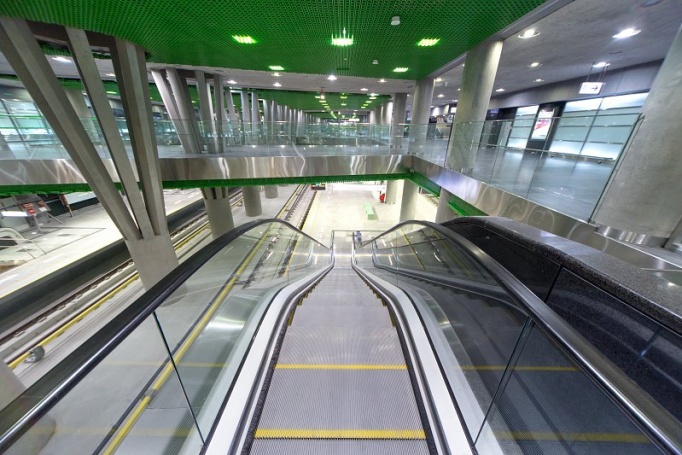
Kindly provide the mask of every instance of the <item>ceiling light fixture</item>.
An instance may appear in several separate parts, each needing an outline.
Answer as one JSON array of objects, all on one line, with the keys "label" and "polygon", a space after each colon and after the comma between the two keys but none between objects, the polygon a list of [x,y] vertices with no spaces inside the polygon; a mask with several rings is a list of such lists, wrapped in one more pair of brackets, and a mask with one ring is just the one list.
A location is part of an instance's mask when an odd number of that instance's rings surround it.
[{"label": "ceiling light fixture", "polygon": [[362,88],[359,90],[364,91],[368,91],[368,89],[366,88]]},{"label": "ceiling light fixture", "polygon": [[347,106],[347,104],[345,103],[341,103],[341,106]]},{"label": "ceiling light fixture", "polygon": [[541,66],[541,63],[539,62],[532,62],[529,66],[529,67],[534,68]]},{"label": "ceiling light fixture", "polygon": [[394,26],[400,25],[400,17],[398,16],[393,16],[391,19],[391,25]]},{"label": "ceiling light fixture", "polygon": [[269,68],[270,69],[274,71],[283,71],[284,69],[285,68],[279,65],[270,65]]},{"label": "ceiling light fixture", "polygon": [[278,82],[277,82],[272,85],[276,87],[281,87],[281,84]]},{"label": "ceiling light fixture", "polygon": [[533,81],[535,82],[542,82],[545,80],[541,78],[538,78]]},{"label": "ceiling light fixture", "polygon": [[375,97],[379,94],[375,93],[370,93],[369,96],[371,97]]},{"label": "ceiling light fixture", "polygon": [[106,76],[109,77],[115,77],[115,74],[113,73],[106,73]]},{"label": "ceiling light fixture", "polygon": [[241,44],[254,44],[258,42],[255,39],[250,36],[246,35],[233,35],[232,38],[236,41]]},{"label": "ceiling light fixture", "polygon": [[618,39],[622,39],[631,37],[636,35],[640,33],[642,31],[639,29],[631,28],[627,28],[614,35],[613,34],[613,38]]},{"label": "ceiling light fixture", "polygon": [[236,84],[238,83],[232,79],[228,80],[227,83],[231,85]]},{"label": "ceiling light fixture", "polygon": [[333,75],[329,75],[327,79],[331,81],[333,81],[337,80],[337,77]]},{"label": "ceiling light fixture", "polygon": [[506,90],[503,88],[499,88],[494,91],[498,92],[503,92]]},{"label": "ceiling light fixture", "polygon": [[372,64],[376,65],[380,64],[379,63],[378,59],[374,59],[372,62]]},{"label": "ceiling light fixture", "polygon": [[106,91],[107,95],[108,94],[116,95],[118,93],[115,91]]},{"label": "ceiling light fixture", "polygon": [[378,81],[381,83],[383,83],[387,82],[385,78],[384,80],[383,78]]},{"label": "ceiling light fixture", "polygon": [[346,36],[347,33],[345,27],[341,36],[336,37],[332,35],[331,44],[337,46],[349,46],[354,44],[354,40],[352,36]]},{"label": "ceiling light fixture", "polygon": [[443,98],[444,96],[444,94],[440,94],[436,96],[439,98]]},{"label": "ceiling light fixture", "polygon": [[271,74],[273,75],[271,76],[276,77],[281,77],[281,74],[277,72],[275,72]]},{"label": "ceiling light fixture", "polygon": [[417,46],[424,47],[428,47],[436,45],[440,40],[440,38],[424,38],[417,42]]},{"label": "ceiling light fixture", "polygon": [[540,32],[533,28],[531,28],[518,35],[519,38],[523,39],[527,39],[538,36]]},{"label": "ceiling light fixture", "polygon": [[72,61],[68,58],[66,58],[62,56],[58,56],[56,57],[52,57],[53,60],[62,63],[72,63]]},{"label": "ceiling light fixture", "polygon": [[342,99],[346,99],[349,98],[345,95],[341,95],[340,98]]},{"label": "ceiling light fixture", "polygon": [[397,67],[392,71],[395,72],[402,73],[407,72],[409,68],[405,67]]},{"label": "ceiling light fixture", "polygon": [[598,62],[593,64],[593,67],[596,68],[602,68],[606,67],[610,65],[610,63],[603,61],[602,62]]},{"label": "ceiling light fixture", "polygon": [[435,81],[436,82],[442,82],[443,79],[439,77],[440,78],[436,78]]}]

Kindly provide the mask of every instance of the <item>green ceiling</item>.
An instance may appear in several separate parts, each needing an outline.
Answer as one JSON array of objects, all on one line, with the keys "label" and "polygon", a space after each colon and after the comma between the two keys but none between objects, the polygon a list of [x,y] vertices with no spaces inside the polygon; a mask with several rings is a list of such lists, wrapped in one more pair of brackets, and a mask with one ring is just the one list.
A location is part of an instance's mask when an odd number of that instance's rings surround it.
[{"label": "green ceiling", "polygon": [[[275,100],[277,103],[288,106],[295,109],[301,109],[306,111],[321,110],[327,109],[321,102],[320,94],[315,92],[306,92],[275,90],[257,90],[258,94],[260,98]],[[375,100],[371,100],[369,95],[359,94],[326,93],[324,100],[332,111],[342,110],[346,111],[356,109],[370,110],[390,99],[390,96],[382,95],[377,96]]]},{"label": "green ceiling", "polygon": [[[268,65],[282,65],[288,72],[410,79],[420,79],[462,54],[475,45],[540,5],[543,0],[207,0],[3,0],[0,4],[0,14],[50,23],[57,23],[118,36],[141,45],[150,53],[150,62],[233,68],[268,71]],[[340,35],[344,27],[354,40],[352,47],[331,46],[332,35]],[[237,44],[232,35],[248,35],[256,39],[257,44]],[[423,38],[440,38],[440,42],[432,47],[419,47],[415,44]],[[401,25],[390,26],[391,16],[400,16]],[[391,71],[397,66],[410,68],[405,74]],[[372,59],[378,59],[380,64],[372,65]]]}]

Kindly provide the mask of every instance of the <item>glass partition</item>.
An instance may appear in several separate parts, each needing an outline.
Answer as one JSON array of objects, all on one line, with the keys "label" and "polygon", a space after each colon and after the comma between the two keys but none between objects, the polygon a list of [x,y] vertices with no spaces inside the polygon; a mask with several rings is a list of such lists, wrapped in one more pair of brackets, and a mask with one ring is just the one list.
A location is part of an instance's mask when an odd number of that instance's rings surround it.
[{"label": "glass partition", "polygon": [[31,446],[31,453],[67,454],[78,453],[199,453],[238,372],[251,340],[270,301],[279,290],[302,277],[322,270],[331,264],[331,250],[280,221],[257,225],[229,243],[204,263],[183,283],[146,319],[72,389],[10,449],[22,453]]},{"label": "glass partition", "polygon": [[561,346],[554,338],[539,327],[524,305],[519,301],[464,248],[434,228],[418,223],[406,223],[361,245],[356,245],[355,262],[357,266],[402,288],[414,302],[423,320],[472,440],[480,453],[507,453],[518,454],[553,453],[582,454],[659,453],[657,448],[622,410]]}]

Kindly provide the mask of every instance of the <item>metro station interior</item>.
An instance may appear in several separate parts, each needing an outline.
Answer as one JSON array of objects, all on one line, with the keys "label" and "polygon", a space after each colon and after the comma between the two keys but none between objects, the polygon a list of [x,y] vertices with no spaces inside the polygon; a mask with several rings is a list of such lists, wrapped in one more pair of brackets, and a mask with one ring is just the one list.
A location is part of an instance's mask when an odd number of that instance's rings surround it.
[{"label": "metro station interior", "polygon": [[682,454],[682,128],[682,2],[678,0],[328,0],[252,1],[2,0],[0,8],[0,454]]}]

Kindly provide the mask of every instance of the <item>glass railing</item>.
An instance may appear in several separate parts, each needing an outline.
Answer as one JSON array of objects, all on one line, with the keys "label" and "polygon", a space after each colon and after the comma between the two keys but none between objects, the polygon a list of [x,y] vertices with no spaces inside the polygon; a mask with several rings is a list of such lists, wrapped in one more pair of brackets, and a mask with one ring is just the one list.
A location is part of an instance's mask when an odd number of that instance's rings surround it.
[{"label": "glass railing", "polygon": [[456,129],[446,148],[450,150],[447,160],[444,148],[436,146],[437,139],[425,140],[422,147],[411,147],[410,152],[423,159],[464,174],[575,218],[590,222],[594,210],[621,153],[639,119],[637,114],[606,114],[595,116],[581,116],[523,119],[462,123],[456,125]]},{"label": "glass railing", "polygon": [[323,270],[332,264],[331,250],[282,221],[269,220],[251,223],[221,237],[191,258],[112,321],[35,385],[28,389],[0,413],[0,452],[65,454],[82,453],[148,453],[144,447],[154,447],[153,453],[199,453],[227,397],[263,315],[274,295],[289,284]]},{"label": "glass railing", "polygon": [[425,223],[407,222],[356,248],[354,259],[357,266],[403,289],[413,301],[431,338],[472,442],[480,453],[650,454],[664,453],[680,444],[680,423],[563,321],[501,267],[464,239],[446,232],[442,227]]}]

